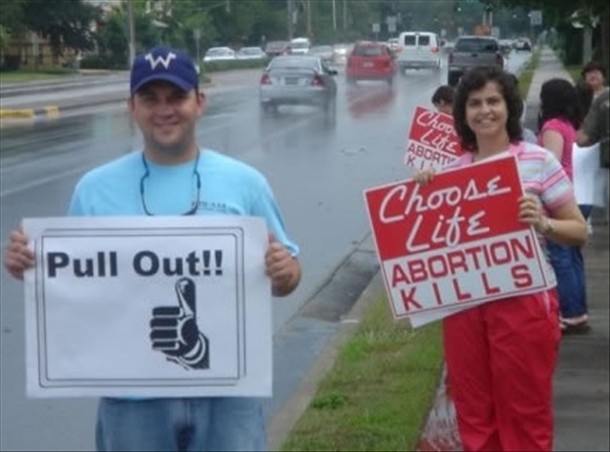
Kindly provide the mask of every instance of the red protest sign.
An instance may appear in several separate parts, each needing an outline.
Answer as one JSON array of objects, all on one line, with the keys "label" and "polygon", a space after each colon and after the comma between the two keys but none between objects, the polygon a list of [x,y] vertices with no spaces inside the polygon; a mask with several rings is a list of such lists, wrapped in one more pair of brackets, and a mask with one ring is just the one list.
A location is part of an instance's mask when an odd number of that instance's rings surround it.
[{"label": "red protest sign", "polygon": [[532,227],[518,221],[518,199],[523,193],[514,156],[508,156],[457,169],[437,173],[433,182],[423,187],[412,180],[408,180],[367,190],[365,197],[378,253],[394,314],[397,318],[453,306],[484,302],[545,289],[550,285],[545,270],[545,260]]},{"label": "red protest sign", "polygon": [[430,167],[440,169],[463,153],[459,143],[459,139],[455,132],[453,117],[449,115],[431,110],[418,106],[415,111],[408,138],[405,164],[420,170]]}]

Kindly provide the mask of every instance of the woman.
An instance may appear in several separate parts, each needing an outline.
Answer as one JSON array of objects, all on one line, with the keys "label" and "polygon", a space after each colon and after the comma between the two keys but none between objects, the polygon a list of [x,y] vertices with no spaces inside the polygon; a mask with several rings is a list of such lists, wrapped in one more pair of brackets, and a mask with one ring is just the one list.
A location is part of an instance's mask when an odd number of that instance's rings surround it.
[{"label": "woman", "polygon": [[[449,316],[443,320],[444,346],[449,381],[456,408],[459,431],[465,451],[552,451],[553,429],[552,402],[552,375],[555,368],[560,336],[557,319],[557,305],[556,290],[550,289],[527,295],[513,296],[480,305]],[[587,236],[585,222],[575,202],[571,184],[558,161],[547,150],[523,141],[520,120],[523,104],[511,75],[493,66],[471,69],[465,74],[457,87],[453,113],[456,129],[466,153],[449,165],[453,167],[466,166],[507,152],[516,156],[524,189],[527,194],[519,198],[519,219],[535,228],[543,247],[546,239],[573,245],[583,245]],[[418,173],[415,180],[423,184],[433,183],[434,169]]]},{"label": "woman", "polygon": [[[560,162],[569,178],[573,180],[573,171],[572,154],[577,131],[583,118],[582,109],[578,91],[570,82],[564,79],[554,78],[543,83],[540,94],[540,131],[538,137],[538,144],[552,152]],[[548,245],[551,263],[555,271],[558,282],[557,288],[558,292],[560,309],[560,325],[564,334],[577,333],[585,333],[589,330],[586,296],[586,287],[584,261],[580,247],[557,243],[550,241]],[[589,217],[592,206],[584,206],[581,210],[585,219]]]}]

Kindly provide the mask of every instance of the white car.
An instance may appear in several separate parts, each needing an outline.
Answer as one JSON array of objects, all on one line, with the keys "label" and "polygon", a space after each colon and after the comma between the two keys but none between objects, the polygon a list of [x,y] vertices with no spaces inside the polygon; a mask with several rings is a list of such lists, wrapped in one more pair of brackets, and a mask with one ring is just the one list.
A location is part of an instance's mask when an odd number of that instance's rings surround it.
[{"label": "white car", "polygon": [[228,47],[213,47],[208,49],[203,59],[204,62],[220,61],[225,60],[236,60],[236,54],[234,50]]},{"label": "white car", "polygon": [[300,37],[292,39],[290,44],[291,50],[291,54],[296,55],[306,55],[311,47],[311,42],[308,38]]},{"label": "white car", "polygon": [[333,63],[334,51],[333,46],[329,45],[320,45],[318,46],[312,46],[308,51],[307,55],[321,57],[324,62],[329,63]]},{"label": "white car", "polygon": [[243,47],[237,51],[236,56],[237,59],[259,60],[263,60],[267,57],[266,53],[259,47]]},{"label": "white car", "polygon": [[400,72],[404,74],[406,69],[416,69],[429,68],[437,70],[441,67],[440,38],[436,33],[423,31],[400,32],[398,44],[396,48],[397,62]]}]

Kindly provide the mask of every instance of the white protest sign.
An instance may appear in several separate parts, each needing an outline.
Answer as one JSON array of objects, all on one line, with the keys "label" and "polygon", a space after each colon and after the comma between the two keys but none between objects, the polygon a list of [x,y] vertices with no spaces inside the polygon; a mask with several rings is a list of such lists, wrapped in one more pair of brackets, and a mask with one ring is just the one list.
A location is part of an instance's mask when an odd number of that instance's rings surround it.
[{"label": "white protest sign", "polygon": [[415,111],[409,132],[406,153],[404,159],[405,164],[418,170],[422,170],[429,167],[433,167],[438,170],[464,153],[459,144],[459,139],[455,131],[453,117],[449,115],[418,106]]},{"label": "white protest sign", "polygon": [[600,167],[600,147],[598,142],[594,145],[589,147],[580,147],[574,143],[572,156],[573,164],[573,181],[576,200],[579,205],[592,205],[601,207],[605,206],[604,198],[605,190],[605,182],[607,169]]},{"label": "white protest sign", "polygon": [[[509,156],[437,173],[433,183],[423,186],[409,180],[367,190],[365,194],[370,220],[394,317],[400,318],[430,313],[430,321],[471,306],[516,295],[536,292],[551,287],[545,260],[533,228],[518,221],[518,198],[523,195],[515,158]],[[418,326],[427,322],[416,322]]]},{"label": "white protest sign", "polygon": [[237,216],[215,217],[94,217],[25,219],[24,228],[36,254],[36,267],[25,274],[27,393],[36,397],[75,396],[270,396],[272,384],[271,288],[264,267],[264,256],[268,243],[266,226],[263,219]]}]

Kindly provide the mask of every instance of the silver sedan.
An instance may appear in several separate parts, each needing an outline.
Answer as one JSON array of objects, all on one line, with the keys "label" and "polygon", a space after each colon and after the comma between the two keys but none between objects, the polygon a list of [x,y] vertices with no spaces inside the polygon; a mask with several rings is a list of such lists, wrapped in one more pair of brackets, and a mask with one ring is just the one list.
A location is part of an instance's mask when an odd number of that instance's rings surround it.
[{"label": "silver sedan", "polygon": [[320,57],[310,56],[278,56],[273,59],[264,71],[260,81],[260,100],[261,106],[265,111],[274,110],[280,105],[306,105],[321,106],[327,111],[334,108],[337,88],[334,77],[338,72],[327,67]]}]

